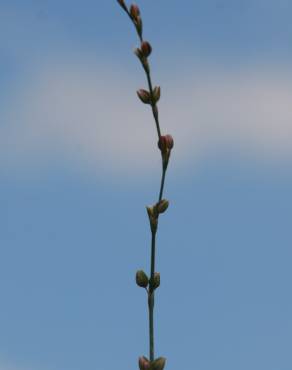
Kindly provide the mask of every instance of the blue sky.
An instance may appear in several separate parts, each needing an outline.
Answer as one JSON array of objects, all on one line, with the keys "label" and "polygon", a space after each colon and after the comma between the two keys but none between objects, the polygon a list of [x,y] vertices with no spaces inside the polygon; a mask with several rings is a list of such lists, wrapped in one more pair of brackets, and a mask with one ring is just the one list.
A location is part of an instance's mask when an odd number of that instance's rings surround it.
[{"label": "blue sky", "polygon": [[[159,185],[160,165],[155,129],[149,110],[138,101],[134,91],[145,86],[145,77],[132,51],[138,42],[133,28],[114,0],[54,1],[4,1],[0,2],[0,264],[1,313],[0,318],[0,370],[108,370],[116,368],[137,369],[137,356],[148,354],[147,313],[146,296],[134,284],[136,269],[149,270],[150,236],[145,206],[156,200]],[[157,291],[155,308],[156,354],[167,357],[167,368],[209,370],[291,370],[292,364],[290,344],[292,339],[291,258],[292,115],[290,106],[292,91],[291,2],[287,0],[273,1],[248,0],[152,1],[140,0],[139,5],[143,15],[146,37],[153,46],[151,61],[154,83],[162,86],[160,109],[162,131],[174,135],[175,144],[167,176],[165,196],[170,200],[169,210],[161,218],[157,250],[157,269],[161,274],[161,287]]]}]

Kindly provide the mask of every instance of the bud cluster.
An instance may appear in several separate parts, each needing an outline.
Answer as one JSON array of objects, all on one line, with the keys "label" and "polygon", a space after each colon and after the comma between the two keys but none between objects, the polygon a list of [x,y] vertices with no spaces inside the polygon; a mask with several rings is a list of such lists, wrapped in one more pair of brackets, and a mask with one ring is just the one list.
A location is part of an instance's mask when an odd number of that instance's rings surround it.
[{"label": "bud cluster", "polygon": [[137,94],[141,101],[145,104],[150,104],[153,108],[159,100],[160,98],[161,90],[160,86],[155,86],[152,92],[152,93],[144,89],[139,89],[137,92]]},{"label": "bud cluster", "polygon": [[166,359],[164,357],[160,357],[152,361],[150,361],[144,356],[139,358],[139,369],[142,370],[163,370],[165,366]]},{"label": "bud cluster", "polygon": [[125,11],[128,14],[135,26],[138,34],[141,39],[142,39],[142,29],[143,31],[142,20],[140,14],[140,10],[138,6],[136,4],[132,4],[129,10],[127,7],[124,0],[117,0],[117,1],[119,4]]},{"label": "bud cluster", "polygon": [[146,288],[149,286],[152,291],[156,289],[160,286],[160,273],[156,272],[154,274],[153,278],[151,278],[149,279],[146,273],[142,270],[138,270],[136,273],[136,283],[139,287]]},{"label": "bud cluster", "polygon": [[149,64],[147,59],[150,55],[152,51],[152,47],[148,41],[142,41],[140,48],[136,48],[134,51],[135,54],[139,59],[146,73],[150,73],[150,69]]},{"label": "bud cluster", "polygon": [[130,16],[136,28],[138,34],[141,39],[142,37],[142,33],[143,29],[142,20],[140,14],[140,10],[138,6],[134,4],[133,3],[130,7]]},{"label": "bud cluster", "polygon": [[155,106],[157,102],[160,98],[160,92],[161,90],[159,86],[155,86],[152,92],[152,94],[148,91],[144,89],[139,89],[137,92],[137,94],[141,101],[145,104],[149,104],[153,106]]},{"label": "bud cluster", "polygon": [[169,201],[165,199],[162,199],[162,200],[155,204],[156,205],[146,207],[150,223],[151,231],[155,233],[157,229],[158,223],[158,218],[160,214],[165,212],[167,209],[169,205]]}]

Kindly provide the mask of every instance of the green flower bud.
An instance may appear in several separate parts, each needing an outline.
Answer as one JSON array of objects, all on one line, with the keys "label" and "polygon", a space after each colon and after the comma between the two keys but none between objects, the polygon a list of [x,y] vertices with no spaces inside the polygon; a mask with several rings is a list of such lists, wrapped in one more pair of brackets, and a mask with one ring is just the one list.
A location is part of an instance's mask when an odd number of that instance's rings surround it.
[{"label": "green flower bud", "polygon": [[156,272],[155,271],[153,281],[151,278],[150,281],[150,285],[153,290],[159,287],[160,285],[160,273]]},{"label": "green flower bud", "polygon": [[156,218],[158,217],[158,213],[156,207],[156,205],[152,206],[146,207],[149,218]]},{"label": "green flower bud", "polygon": [[136,282],[139,287],[147,288],[149,281],[148,277],[144,271],[142,270],[138,270],[136,273]]},{"label": "green flower bud", "polygon": [[160,357],[151,362],[151,370],[163,370],[165,365],[166,359],[164,357]]},{"label": "green flower bud", "polygon": [[161,92],[160,86],[156,86],[155,88],[154,86],[153,93],[153,103],[154,105],[159,101]]},{"label": "green flower bud", "polygon": [[152,207],[146,207],[149,219],[151,230],[152,232],[156,232],[158,224],[158,214],[155,206],[150,206]]},{"label": "green flower bud", "polygon": [[156,209],[159,214],[164,213],[167,209],[169,205],[169,201],[165,199],[163,199],[158,203],[156,205]]}]

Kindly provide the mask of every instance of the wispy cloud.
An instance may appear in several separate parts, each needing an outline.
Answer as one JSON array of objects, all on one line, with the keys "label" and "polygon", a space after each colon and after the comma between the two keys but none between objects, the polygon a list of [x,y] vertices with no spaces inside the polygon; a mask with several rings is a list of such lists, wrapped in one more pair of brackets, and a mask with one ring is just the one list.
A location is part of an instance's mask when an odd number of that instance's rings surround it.
[{"label": "wispy cloud", "polygon": [[[137,171],[141,168],[150,170],[157,159],[157,153],[151,149],[156,138],[154,125],[147,107],[136,101],[134,89],[140,86],[128,75],[116,73],[110,68],[87,62],[72,63],[69,59],[67,63],[49,64],[27,81],[12,96],[1,118],[2,124],[0,128],[0,167],[5,168],[19,168],[25,166],[43,166],[51,160],[66,160],[78,166],[87,166],[93,171],[104,169],[127,172]],[[167,127],[167,132],[173,134],[175,141],[175,162],[177,167],[194,163],[209,155],[216,155],[222,151],[228,151],[259,160],[270,161],[284,161],[292,158],[292,112],[290,107],[292,92],[292,75],[291,70],[284,71],[279,67],[263,69],[260,65],[236,72],[220,71],[215,68],[205,69],[194,67],[187,72],[189,77],[183,75],[175,81],[166,82],[167,88],[162,87],[162,97],[160,106],[162,127]]]}]

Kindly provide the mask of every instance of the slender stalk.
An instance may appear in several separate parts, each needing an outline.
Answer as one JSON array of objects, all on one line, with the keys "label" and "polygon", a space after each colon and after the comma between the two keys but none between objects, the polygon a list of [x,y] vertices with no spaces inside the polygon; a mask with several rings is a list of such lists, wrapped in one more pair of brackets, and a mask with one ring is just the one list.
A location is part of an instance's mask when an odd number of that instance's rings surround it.
[{"label": "slender stalk", "polygon": [[[146,288],[148,295],[149,321],[149,358],[150,362],[156,362],[155,369],[163,370],[165,363],[165,358],[154,359],[154,314],[155,290],[160,284],[160,276],[158,273],[159,283],[156,282],[157,274],[155,271],[156,237],[159,215],[167,209],[168,205],[168,201],[162,199],[163,195],[166,173],[171,150],[173,146],[173,138],[169,135],[162,136],[160,127],[157,103],[160,97],[160,87],[153,88],[148,58],[152,50],[151,45],[143,40],[142,31],[142,20],[140,16],[140,11],[137,5],[132,4],[129,10],[124,1],[125,0],[117,0],[132,21],[136,29],[141,45],[141,49],[136,49],[135,53],[140,60],[145,72],[148,85],[149,93],[145,90],[140,90],[137,92],[139,97],[145,104],[149,104],[152,108],[152,112],[155,122],[158,138],[158,146],[161,152],[162,167],[162,171],[158,201],[153,207],[147,207],[151,230],[151,257],[150,280],[142,270],[138,271],[136,277],[136,281],[139,286]],[[147,364],[148,359],[140,358],[139,363],[140,369],[149,368]]]},{"label": "slender stalk", "polygon": [[162,172],[161,182],[159,196],[158,201],[159,203],[162,199],[163,193],[165,180],[166,170],[166,168],[164,168],[163,167]]},{"label": "slender stalk", "polygon": [[[154,306],[155,290],[150,287],[148,294],[149,319],[149,357],[150,361],[154,361]],[[154,279],[155,265],[155,253],[156,235],[156,231],[152,232],[151,245],[151,268],[150,279]]]},{"label": "slender stalk", "polygon": [[[154,361],[154,310],[155,294],[155,290],[150,288],[148,294],[149,319],[149,357],[150,361]],[[156,230],[152,231],[151,246],[151,267],[150,278],[153,282],[155,270],[155,263],[156,241]],[[158,203],[162,200],[163,193],[165,180],[166,168],[163,167],[159,194]]]}]

